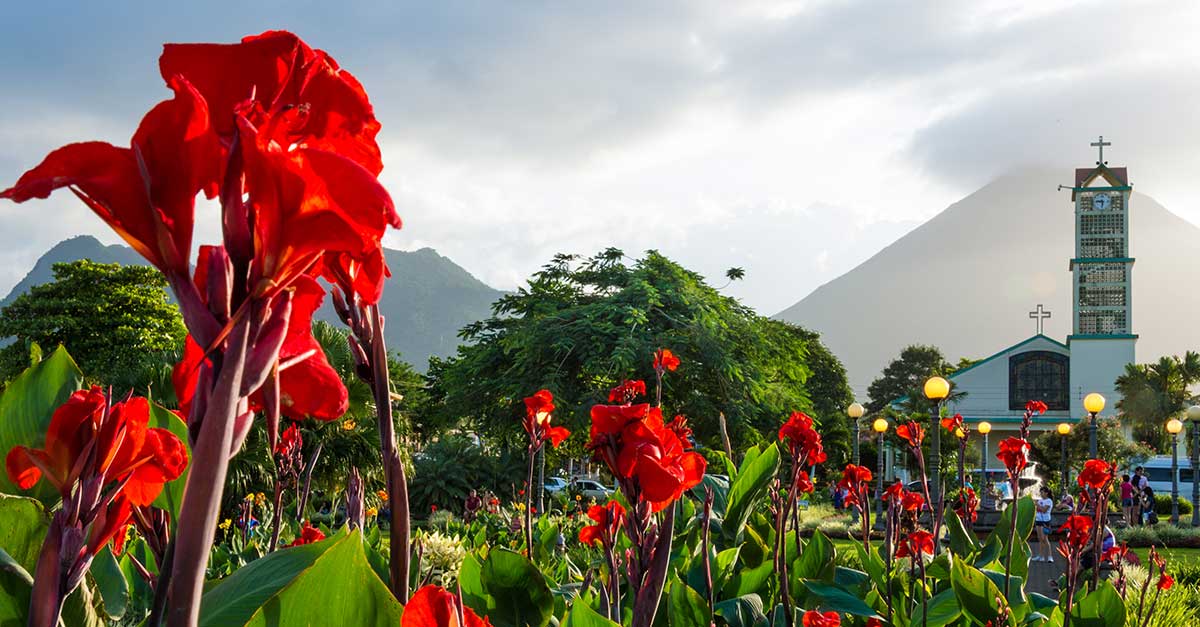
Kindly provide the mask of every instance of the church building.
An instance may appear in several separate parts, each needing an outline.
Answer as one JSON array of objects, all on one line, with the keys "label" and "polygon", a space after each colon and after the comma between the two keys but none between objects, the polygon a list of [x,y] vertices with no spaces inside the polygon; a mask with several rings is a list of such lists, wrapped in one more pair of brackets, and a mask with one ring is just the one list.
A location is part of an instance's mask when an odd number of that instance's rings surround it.
[{"label": "church building", "polygon": [[1131,277],[1134,261],[1129,252],[1129,203],[1132,190],[1125,167],[1109,167],[1103,158],[1103,147],[1111,145],[1102,138],[1090,145],[1098,147],[1101,155],[1094,167],[1076,169],[1070,197],[1075,207],[1075,249],[1067,269],[1073,274],[1072,333],[1062,341],[1042,334],[1042,321],[1051,314],[1040,305],[1029,315],[1036,320],[1038,332],[948,377],[955,393],[966,393],[948,406],[949,413],[960,413],[973,428],[985,420],[993,426],[990,438],[993,443],[1017,434],[1027,400],[1042,400],[1048,407],[1046,414],[1034,418],[1032,432],[1056,429],[1057,423],[1068,422],[1075,429],[1086,424],[1083,397],[1097,391],[1108,401],[1101,415],[1114,415],[1119,397],[1114,384],[1127,364],[1135,362],[1136,335],[1132,325]]}]

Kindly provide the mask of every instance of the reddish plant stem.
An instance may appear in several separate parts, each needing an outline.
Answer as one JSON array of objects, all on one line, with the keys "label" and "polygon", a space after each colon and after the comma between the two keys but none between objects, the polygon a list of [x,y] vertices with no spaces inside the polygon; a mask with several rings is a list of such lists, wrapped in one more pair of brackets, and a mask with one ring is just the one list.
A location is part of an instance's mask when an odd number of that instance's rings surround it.
[{"label": "reddish plant stem", "polygon": [[1011,562],[1015,542],[1017,521],[1019,506],[1017,497],[1019,485],[1019,478],[1010,472],[1010,476],[1011,492],[1014,496],[1012,506],[1012,513],[1010,517],[1010,528],[1008,548],[1005,563],[1005,576],[1004,597],[1007,601],[1009,598],[1011,575]]},{"label": "reddish plant stem", "polygon": [[44,542],[33,574],[34,578],[29,611],[28,627],[56,627],[67,592],[64,588],[64,580],[62,552],[63,548],[63,532],[66,521],[64,513],[60,510],[53,519]]},{"label": "reddish plant stem", "polygon": [[532,561],[534,557],[533,553],[532,526],[532,501],[534,468],[536,456],[536,448],[531,444],[528,448],[527,477],[524,503],[525,507],[524,516],[524,531],[527,557]]},{"label": "reddish plant stem", "polygon": [[673,501],[667,508],[659,523],[656,540],[650,549],[651,555],[643,585],[636,593],[632,627],[652,627],[665,584],[669,564],[676,508],[677,504]]},{"label": "reddish plant stem", "polygon": [[282,519],[282,502],[283,488],[280,481],[276,479],[274,488],[272,526],[272,534],[269,546],[269,551],[272,552],[276,550],[281,529]]},{"label": "reddish plant stem", "polygon": [[190,627],[197,624],[206,567],[218,520],[228,465],[245,359],[250,335],[249,315],[236,323],[228,338],[229,344],[216,385],[208,402],[204,418],[192,454],[191,468],[205,471],[189,473],[181,507],[170,581],[167,621],[171,627]]},{"label": "reddish plant stem", "polygon": [[706,486],[703,514],[702,537],[702,545],[703,561],[707,587],[707,599],[710,616],[714,613],[715,597],[713,587],[713,582],[710,558],[709,553],[709,539],[712,508],[714,497],[714,490],[710,487]]},{"label": "reddish plant stem", "polygon": [[788,627],[792,627],[794,623],[792,615],[790,599],[788,565],[786,557],[786,536],[784,532],[787,513],[786,502],[781,494],[777,492],[775,496],[776,504],[776,528],[777,532],[775,545],[775,568],[779,581],[780,601],[783,605],[785,618]]},{"label": "reddish plant stem", "polygon": [[390,541],[390,559],[389,568],[392,592],[401,603],[407,603],[409,596],[410,548],[411,534],[408,490],[404,467],[397,448],[390,391],[390,381],[382,316],[376,304],[367,308],[372,337],[371,348],[372,387],[376,406],[383,461],[391,510]]},{"label": "reddish plant stem", "polygon": [[302,489],[299,495],[296,514],[296,521],[301,523],[304,519],[304,514],[311,492],[311,482],[314,469],[322,452],[324,442],[318,442],[317,446],[311,455],[305,471],[305,477]]}]

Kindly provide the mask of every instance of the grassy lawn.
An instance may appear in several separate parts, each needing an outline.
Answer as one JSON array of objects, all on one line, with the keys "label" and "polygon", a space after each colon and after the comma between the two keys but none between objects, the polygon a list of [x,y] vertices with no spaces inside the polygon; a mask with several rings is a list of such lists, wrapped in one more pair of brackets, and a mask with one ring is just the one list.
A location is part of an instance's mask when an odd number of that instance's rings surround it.
[{"label": "grassy lawn", "polygon": [[[1187,565],[1200,566],[1200,549],[1194,548],[1169,548],[1159,550],[1164,555],[1168,563],[1168,571],[1172,571],[1172,566],[1179,567]],[[854,553],[854,546],[858,542],[844,539],[833,539],[832,542],[839,553],[846,552]],[[1141,563],[1145,564],[1148,557],[1148,548],[1136,548],[1132,551],[1137,555]],[[875,542],[878,547],[882,542]]]}]

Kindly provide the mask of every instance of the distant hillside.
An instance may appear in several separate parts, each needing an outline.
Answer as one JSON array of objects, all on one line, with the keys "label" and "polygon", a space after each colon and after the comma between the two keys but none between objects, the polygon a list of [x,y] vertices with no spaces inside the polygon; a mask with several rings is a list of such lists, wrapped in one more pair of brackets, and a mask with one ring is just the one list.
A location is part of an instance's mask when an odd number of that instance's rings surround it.
[{"label": "distant hillside", "polygon": [[[490,315],[490,305],[503,293],[486,285],[449,259],[428,248],[410,252],[387,249],[385,255],[392,274],[380,305],[386,319],[385,333],[390,350],[399,350],[403,358],[423,372],[430,356],[448,356],[454,354],[458,344],[457,332],[461,327]],[[52,280],[52,264],[86,258],[100,263],[145,264],[141,256],[124,245],[105,246],[93,237],[82,235],[61,242],[42,255],[31,270],[0,303],[6,305],[33,286]],[[337,321],[329,299],[316,316],[321,319]]]},{"label": "distant hillside", "polygon": [[[998,179],[951,206],[844,275],[827,283],[776,316],[816,331],[847,367],[852,386],[860,393],[907,344],[922,343],[939,346],[949,360],[985,357],[1034,334],[1035,328],[1027,313],[1040,302],[1054,313],[1046,325],[1046,334],[1062,342],[1071,331],[1071,274],[1067,268],[1074,248],[1074,210],[1069,191],[1056,191],[1057,184],[1071,182],[1072,168],[1024,170]],[[1194,322],[1200,309],[1200,266],[1195,255],[1200,229],[1168,211],[1147,195],[1135,192],[1130,202],[1131,255],[1137,259],[1133,269],[1133,332],[1140,334],[1136,355],[1140,362],[1154,361],[1161,355],[1200,349],[1200,327]],[[1136,191],[1137,164],[1128,164]]]},{"label": "distant hillside", "polygon": [[86,258],[98,263],[117,263],[125,265],[147,265],[141,256],[128,247],[121,245],[104,245],[92,236],[82,235],[62,241],[54,246],[41,256],[30,271],[9,293],[0,303],[0,307],[6,306],[19,295],[25,293],[33,286],[53,280],[52,267],[54,263],[73,261]]}]

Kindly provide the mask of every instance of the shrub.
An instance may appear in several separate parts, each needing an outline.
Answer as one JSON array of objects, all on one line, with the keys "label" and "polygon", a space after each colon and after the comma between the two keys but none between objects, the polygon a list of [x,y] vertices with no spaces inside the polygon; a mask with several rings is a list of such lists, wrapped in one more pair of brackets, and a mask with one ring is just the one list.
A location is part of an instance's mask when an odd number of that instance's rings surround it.
[{"label": "shrub", "polygon": [[[1155,512],[1161,517],[1170,515],[1172,507],[1172,497],[1168,494],[1155,494]],[[1179,500],[1179,509],[1180,515],[1190,515],[1193,510],[1193,505],[1191,501],[1181,496]]]},{"label": "shrub", "polygon": [[1200,530],[1188,527],[1179,527],[1164,523],[1154,526],[1136,526],[1114,531],[1118,541],[1126,542],[1132,547],[1163,546],[1173,548],[1200,548]]},{"label": "shrub", "polygon": [[1200,623],[1200,610],[1197,606],[1196,600],[1200,590],[1193,585],[1183,585],[1178,582],[1170,590],[1163,592],[1154,606],[1152,615],[1146,616],[1149,612],[1154,589],[1153,584],[1139,615],[1139,595],[1134,592],[1139,591],[1147,576],[1146,568],[1138,566],[1126,566],[1125,571],[1127,579],[1126,608],[1126,624],[1149,627],[1178,627],[1184,625],[1194,625]]}]

